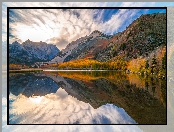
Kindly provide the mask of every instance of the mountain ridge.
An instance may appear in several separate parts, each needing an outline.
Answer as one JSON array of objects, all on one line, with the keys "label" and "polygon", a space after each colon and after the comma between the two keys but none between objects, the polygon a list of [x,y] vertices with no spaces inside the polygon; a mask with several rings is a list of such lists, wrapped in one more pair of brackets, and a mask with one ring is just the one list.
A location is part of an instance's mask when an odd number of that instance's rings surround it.
[{"label": "mountain ridge", "polygon": [[[66,62],[71,60],[82,59],[86,58],[93,59],[103,62],[103,61],[107,61],[111,59],[116,56],[120,56],[124,58],[126,60],[135,59],[141,56],[143,57],[147,57],[151,52],[162,45],[165,46],[166,44],[166,14],[162,13],[159,13],[155,14],[146,14],[141,16],[135,20],[123,31],[113,35],[107,35],[97,30],[93,31],[89,36],[82,37],[82,40],[78,39],[74,41],[69,44],[67,46],[62,52],[58,53],[58,57],[50,61],[50,63]],[[71,47],[72,43],[74,44],[74,47]],[[61,57],[61,55],[62,54],[65,56]]]},{"label": "mountain ridge", "polygon": [[[22,43],[23,47],[20,47],[20,43],[16,42],[9,46],[11,48],[13,44],[13,49],[17,49],[16,54],[17,52],[16,58],[23,54],[24,54],[23,60],[29,61],[28,65],[29,64],[37,62],[45,62],[51,64],[55,64],[72,61],[72,60],[89,59],[95,60],[101,62],[116,61],[114,60],[120,57],[125,61],[128,61],[139,58],[148,58],[148,56],[152,56],[153,52],[157,51],[162,52],[156,49],[163,49],[166,45],[166,14],[162,13],[157,13],[155,14],[148,14],[142,15],[131,23],[124,31],[111,35],[107,35],[98,30],[95,30],[88,35],[81,37],[74,41],[68,44],[65,48],[60,51],[53,45],[49,47],[46,43],[41,41],[39,42],[34,42],[27,40]],[[15,52],[11,51],[10,53],[10,57],[14,58]],[[17,61],[12,61],[9,63],[16,62]],[[18,50],[22,50],[19,53]]]},{"label": "mountain ridge", "polygon": [[35,63],[36,62],[47,61],[53,59],[55,55],[59,52],[59,50],[56,46],[56,45],[51,44],[47,44],[46,42],[39,41],[41,42],[33,42],[28,39],[29,40],[27,40],[21,44],[20,43],[16,41],[11,44],[9,44],[9,63],[12,64],[20,64],[31,65]]}]

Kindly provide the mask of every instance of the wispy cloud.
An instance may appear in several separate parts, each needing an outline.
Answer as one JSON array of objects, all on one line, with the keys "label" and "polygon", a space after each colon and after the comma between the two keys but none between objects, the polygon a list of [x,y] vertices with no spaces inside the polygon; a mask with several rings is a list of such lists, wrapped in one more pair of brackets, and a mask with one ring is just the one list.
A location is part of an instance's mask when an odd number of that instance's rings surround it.
[{"label": "wispy cloud", "polygon": [[[46,9],[21,9],[10,10],[10,23],[11,33],[12,37],[10,37],[10,43],[16,40],[19,41],[24,41],[28,39],[35,41],[46,41],[47,43],[51,43],[56,44],[59,49],[65,48],[67,44],[75,40],[80,37],[88,35],[95,30],[99,30],[103,32],[108,34],[112,34],[122,30],[127,26],[122,24],[130,24],[132,20],[130,17],[132,18],[136,15],[137,11],[133,10],[120,10],[114,14],[104,14],[106,15],[110,15],[111,17],[108,21],[102,22],[104,10],[88,10],[80,9],[76,10],[74,9],[70,10],[66,10]],[[81,4],[77,2],[78,3],[25,3],[7,3],[9,2],[3,4],[3,6],[17,6],[20,4],[20,6],[39,6],[37,7],[46,6],[58,6],[56,7],[63,6],[94,6],[92,7],[99,6],[106,6],[111,4],[109,3],[98,3],[100,2],[92,3],[85,3]],[[126,2],[121,4],[121,6],[141,6],[146,5],[146,3]],[[113,3],[113,5],[117,6],[121,3]],[[7,25],[4,23],[4,27]],[[3,30],[6,32],[6,29]],[[4,18],[3,21],[5,23]],[[121,28],[119,27],[124,26]],[[5,40],[5,35],[4,38]]]},{"label": "wispy cloud", "polygon": [[[121,10],[114,14],[110,14],[110,19],[102,22],[103,18],[104,10],[87,11],[83,10],[69,11],[63,11],[51,10],[15,10],[16,16],[10,17],[14,22],[10,23],[11,36],[10,43],[16,40],[21,43],[28,39],[35,41],[47,41],[45,42],[56,44],[59,49],[63,49],[68,43],[86,35],[89,35],[92,31],[96,29],[108,34],[116,33],[116,32],[124,30],[133,20],[142,13],[135,11],[127,11],[129,10],[121,11]],[[111,6],[115,7],[122,6],[132,7],[140,6],[138,7],[145,6],[153,6],[158,5],[161,3],[147,2],[89,2],[82,2],[84,3],[76,2],[54,2],[56,3],[50,2],[2,2],[2,42],[6,42],[7,38],[7,7],[74,7],[72,6],[79,7],[104,7]],[[2,43],[2,47],[7,47],[5,43]]]},{"label": "wispy cloud", "polygon": [[[61,47],[61,45],[57,45],[60,49],[64,48],[67,44],[76,39],[83,36],[88,34],[95,29],[99,29],[97,27],[97,23],[93,18],[94,11],[92,10],[77,10],[75,15],[74,11],[76,10],[65,10],[67,11],[59,10],[44,10],[38,9],[40,10],[13,10],[14,14],[18,14],[18,18],[10,19],[11,21],[15,21],[10,23],[10,28],[12,29],[10,33],[11,34],[15,36],[16,38],[12,37],[11,39],[10,37],[10,42],[12,42],[17,38],[22,40],[23,41],[29,39],[33,41],[46,41],[49,43],[59,44],[61,42],[55,42],[55,40],[60,40],[65,39],[68,43]],[[77,12],[78,14],[80,16],[77,16]],[[53,39],[53,38],[57,38],[58,39]],[[15,19],[20,19],[20,22],[19,20]]]}]

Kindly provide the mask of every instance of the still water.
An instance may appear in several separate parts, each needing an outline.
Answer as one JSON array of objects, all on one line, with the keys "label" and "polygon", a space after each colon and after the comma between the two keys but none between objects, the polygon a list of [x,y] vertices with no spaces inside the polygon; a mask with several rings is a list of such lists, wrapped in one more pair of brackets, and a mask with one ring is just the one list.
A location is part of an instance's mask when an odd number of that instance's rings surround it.
[{"label": "still water", "polygon": [[133,74],[126,74],[121,72],[109,71],[67,71],[69,72],[61,71],[50,72],[48,71],[44,71],[39,73],[10,73],[9,78],[9,124],[166,124],[166,82],[153,77],[143,77]]}]

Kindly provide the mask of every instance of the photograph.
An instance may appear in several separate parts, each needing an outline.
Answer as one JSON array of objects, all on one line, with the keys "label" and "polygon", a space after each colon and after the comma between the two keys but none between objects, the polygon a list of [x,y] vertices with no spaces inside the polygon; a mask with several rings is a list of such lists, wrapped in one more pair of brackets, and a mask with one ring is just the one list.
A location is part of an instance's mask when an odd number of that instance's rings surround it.
[{"label": "photograph", "polygon": [[55,125],[69,124],[94,125],[98,124],[109,125],[131,124],[150,125],[167,125],[167,14],[167,7],[7,7],[7,84],[7,124],[12,125],[22,124],[26,125],[57,124]]}]

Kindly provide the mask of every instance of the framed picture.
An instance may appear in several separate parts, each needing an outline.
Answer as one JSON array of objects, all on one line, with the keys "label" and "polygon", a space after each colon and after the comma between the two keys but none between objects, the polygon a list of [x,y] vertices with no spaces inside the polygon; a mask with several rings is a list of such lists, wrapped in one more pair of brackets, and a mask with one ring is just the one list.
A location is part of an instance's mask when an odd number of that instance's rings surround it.
[{"label": "framed picture", "polygon": [[8,24],[7,31],[8,38],[7,57],[8,60],[7,79],[7,100],[7,121],[9,125],[26,124],[57,124],[118,124],[144,124],[167,125],[167,84],[166,80],[167,58],[166,54],[167,50],[167,26],[166,7],[7,7],[7,20]]}]

